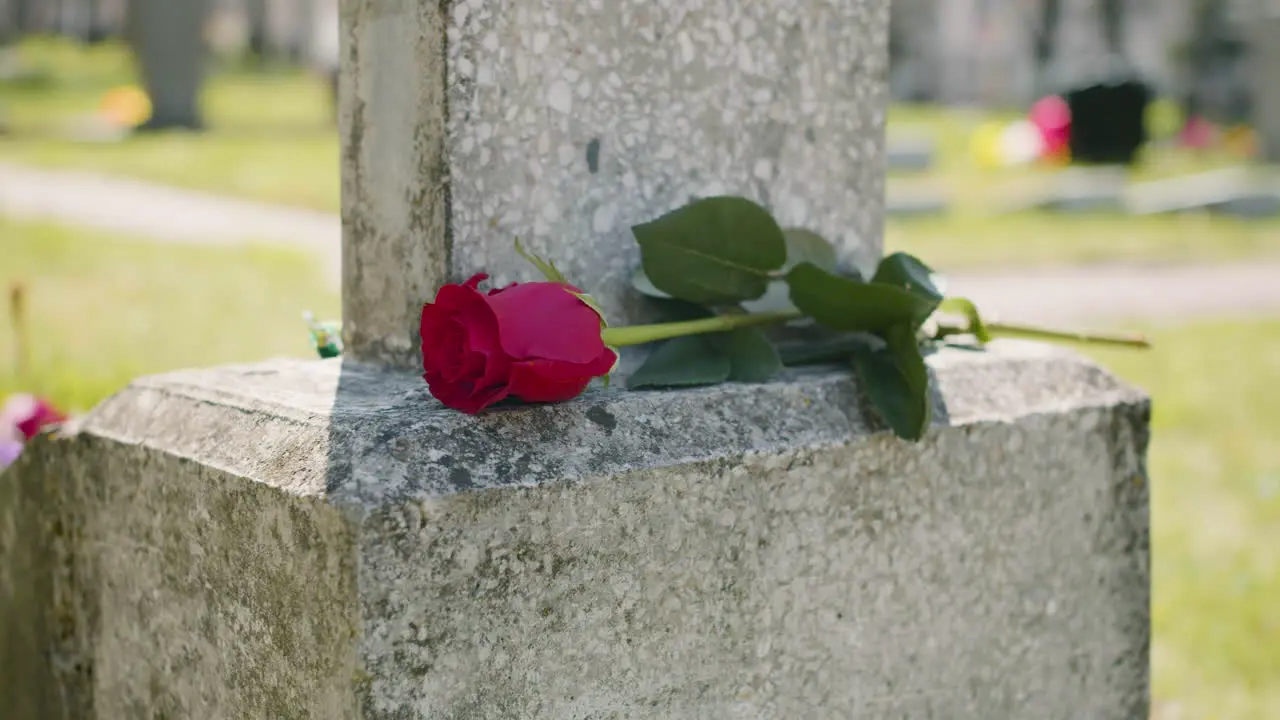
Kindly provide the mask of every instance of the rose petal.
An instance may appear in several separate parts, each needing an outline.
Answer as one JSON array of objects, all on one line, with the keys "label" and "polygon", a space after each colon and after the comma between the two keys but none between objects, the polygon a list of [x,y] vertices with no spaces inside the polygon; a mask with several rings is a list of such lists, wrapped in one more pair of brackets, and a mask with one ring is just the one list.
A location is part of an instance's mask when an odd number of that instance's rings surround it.
[{"label": "rose petal", "polygon": [[569,286],[556,283],[526,283],[505,289],[499,294],[486,296],[496,316],[503,349],[515,360],[547,359],[571,363],[587,363],[599,356],[604,347],[600,333],[600,320],[596,312],[571,293]]},{"label": "rose petal", "polygon": [[[420,326],[424,372],[443,372],[446,367],[451,369],[451,379],[456,379],[459,364],[481,375],[477,380],[481,386],[493,385],[505,377],[507,359],[499,341],[497,320],[491,308],[484,298],[470,283],[477,283],[486,276],[479,274],[470,279],[467,285],[445,285],[438,291],[435,303],[424,304]],[[478,367],[466,356],[467,351],[479,352],[485,359],[485,363]]]},{"label": "rose petal", "polygon": [[512,362],[509,386],[510,394],[528,402],[557,402],[570,399],[581,394],[593,378],[605,375],[614,367],[617,357],[614,351],[607,349],[589,363],[580,364],[541,359]]},{"label": "rose petal", "polygon": [[451,284],[441,288],[434,303],[424,305],[420,326],[424,375],[432,394],[447,406],[468,413],[475,413],[506,397],[510,359],[502,348],[496,315],[476,286],[488,276],[479,273],[462,285]]},{"label": "rose petal", "polygon": [[475,414],[508,396],[508,386],[505,384],[489,388],[483,388],[477,391],[475,384],[469,381],[451,382],[430,373],[426,377],[431,393],[446,406],[470,414]]}]

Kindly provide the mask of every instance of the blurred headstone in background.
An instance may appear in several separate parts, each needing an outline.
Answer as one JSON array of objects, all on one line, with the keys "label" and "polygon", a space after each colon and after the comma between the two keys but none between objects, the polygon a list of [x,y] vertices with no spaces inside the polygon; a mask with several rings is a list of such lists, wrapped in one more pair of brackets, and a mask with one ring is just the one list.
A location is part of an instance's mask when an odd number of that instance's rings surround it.
[{"label": "blurred headstone in background", "polygon": [[267,8],[268,0],[244,0],[243,10],[247,27],[247,45],[246,49],[256,60],[265,61],[270,54],[268,44],[268,17]]},{"label": "blurred headstone in background", "polygon": [[1228,0],[1193,0],[1191,11],[1193,32],[1189,33],[1187,41],[1173,48],[1173,54],[1180,59],[1184,76],[1184,111],[1187,118],[1203,118],[1226,124],[1237,124],[1249,120],[1252,101],[1247,72],[1247,47],[1244,24],[1239,5]]},{"label": "blurred headstone in background", "polygon": [[1135,78],[1112,83],[1095,83],[1066,93],[1065,98],[1070,109],[1071,129],[1069,140],[1070,157],[1073,163],[1129,165],[1135,161],[1138,153],[1147,140],[1145,124],[1146,111],[1151,99],[1151,91],[1145,83]]},{"label": "blurred headstone in background", "polygon": [[1189,83],[1184,58],[1175,50],[1200,33],[1196,14],[1203,4],[1225,4],[1231,0],[893,0],[890,38],[892,98],[901,101],[1009,107],[1023,106],[1042,96],[1095,80],[1096,65],[1105,60],[1109,43],[1123,49],[1129,68],[1160,93],[1184,92]]},{"label": "blurred headstone in background", "polygon": [[205,60],[204,24],[206,18],[207,0],[130,0],[127,22],[127,36],[136,56],[144,86],[151,100],[152,112],[150,120],[140,129],[151,130],[175,128],[200,129],[203,125],[199,109],[199,94],[204,80]]},{"label": "blurred headstone in background", "polygon": [[338,0],[315,0],[316,5],[313,10],[312,39],[310,45],[310,62],[313,68],[326,78],[333,103],[335,123],[336,121],[338,84],[340,63],[340,22]]},{"label": "blurred headstone in background", "polygon": [[1280,8],[1269,8],[1249,23],[1251,82],[1253,95],[1252,108],[1252,120],[1261,142],[1261,158],[1268,163],[1280,163]]}]

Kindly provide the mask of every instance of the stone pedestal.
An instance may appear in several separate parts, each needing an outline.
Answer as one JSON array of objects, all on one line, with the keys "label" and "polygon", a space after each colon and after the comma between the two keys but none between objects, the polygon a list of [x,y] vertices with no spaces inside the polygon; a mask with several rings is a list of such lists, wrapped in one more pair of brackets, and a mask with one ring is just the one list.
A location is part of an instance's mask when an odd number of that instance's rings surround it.
[{"label": "stone pedestal", "polygon": [[945,350],[928,358],[937,389],[935,426],[921,444],[902,443],[877,425],[846,369],[812,370],[769,383],[679,392],[594,391],[565,405],[510,409],[473,419],[439,407],[415,375],[336,361],[282,362],[181,373],[141,380],[91,413],[78,436],[35,445],[0,488],[0,688],[14,719],[154,717],[472,718],[526,720],[608,717],[677,720],[704,718],[1135,718],[1147,716],[1148,578],[1146,398],[1069,352],[1011,341],[984,352]]}]

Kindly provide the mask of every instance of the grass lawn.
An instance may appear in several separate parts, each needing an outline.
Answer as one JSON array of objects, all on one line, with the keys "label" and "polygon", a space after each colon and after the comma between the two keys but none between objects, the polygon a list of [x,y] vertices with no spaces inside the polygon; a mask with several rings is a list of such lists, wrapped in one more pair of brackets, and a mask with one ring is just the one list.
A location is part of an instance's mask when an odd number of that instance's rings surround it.
[{"label": "grass lawn", "polygon": [[[113,173],[177,185],[336,212],[339,206],[338,141],[326,88],[319,78],[295,71],[250,72],[227,65],[213,74],[203,97],[210,130],[204,134],[163,133],[106,144],[69,140],[59,129],[77,117],[94,111],[107,89],[135,81],[135,73],[126,49],[116,44],[85,48],[63,40],[32,39],[17,48],[21,64],[39,75],[34,80],[0,83],[0,111],[14,132],[0,136],[0,160]],[[938,143],[938,164],[925,181],[954,199],[956,211],[952,218],[890,221],[886,236],[887,246],[916,253],[940,269],[1132,260],[1143,262],[1209,260],[1280,255],[1280,221],[1251,222],[1207,217],[1159,218],[1092,217],[1064,218],[1035,213],[995,216],[989,210],[1008,195],[1046,181],[1050,173],[1045,168],[989,171],[976,168],[969,154],[969,135],[985,120],[1013,115],[899,106],[889,112],[890,135],[926,133]],[[1224,166],[1237,161],[1227,155],[1165,151],[1151,152],[1135,176],[1153,178]]]},{"label": "grass lawn", "polygon": [[1155,332],[1153,353],[1097,352],[1093,354],[1124,377],[1153,393],[1154,427],[1152,453],[1153,649],[1154,694],[1161,709],[1160,718],[1255,720],[1275,718],[1280,705],[1280,442],[1280,384],[1280,320],[1262,322],[1206,324]]},{"label": "grass lawn", "polygon": [[171,132],[137,136],[118,142],[93,142],[70,139],[68,128],[98,108],[105,91],[137,80],[128,51],[113,43],[87,49],[64,40],[33,39],[18,46],[21,64],[35,76],[23,81],[0,82],[0,116],[12,131],[0,137],[0,161],[98,171],[209,191],[334,211],[339,205],[339,156],[336,126],[327,88],[322,79],[298,71],[278,69],[260,72],[226,69],[213,73],[201,101],[209,131],[202,133]]},{"label": "grass lawn", "polygon": [[[926,175],[896,174],[891,181],[943,193],[953,203],[953,212],[946,217],[891,219],[886,223],[886,248],[911,252],[943,270],[1053,264],[1083,264],[1114,261],[1155,262],[1215,261],[1264,256],[1280,259],[1280,220],[1251,221],[1197,214],[1155,217],[1131,217],[1103,214],[1068,216],[1037,212],[997,213],[997,208],[1051,183],[1054,169],[1039,166],[1016,169],[980,169],[970,156],[970,136],[985,120],[1013,120],[1014,113],[984,113],[928,107],[897,106],[889,111],[889,136],[931,137],[937,154],[935,168]],[[1193,151],[1151,147],[1130,174],[1134,180],[1153,180],[1237,165],[1241,161],[1224,151]]]},{"label": "grass lawn", "polygon": [[324,285],[320,268],[309,257],[289,251],[253,246],[239,248],[161,245],[115,238],[54,226],[0,221],[4,260],[0,264],[0,288],[7,292],[15,281],[26,286],[31,370],[20,376],[17,367],[17,344],[9,320],[7,295],[0,304],[6,310],[0,318],[0,397],[22,389],[46,394],[65,407],[85,410],[126,384],[133,376],[186,367],[257,360],[276,355],[313,356],[301,312],[311,309],[322,319],[339,316],[338,296]]},{"label": "grass lawn", "polygon": [[885,251],[907,251],[941,270],[993,270],[1040,265],[1118,262],[1151,263],[1228,261],[1259,257],[1280,262],[1280,221],[1245,221],[1199,214],[1135,218],[1108,215],[1053,217],[1035,211],[1000,216],[963,212],[948,217],[889,220],[886,224]]}]

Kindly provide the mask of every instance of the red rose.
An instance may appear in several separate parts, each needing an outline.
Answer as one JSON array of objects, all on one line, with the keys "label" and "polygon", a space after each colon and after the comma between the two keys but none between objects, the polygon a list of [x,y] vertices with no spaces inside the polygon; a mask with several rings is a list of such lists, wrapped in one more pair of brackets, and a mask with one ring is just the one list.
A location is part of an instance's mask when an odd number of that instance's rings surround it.
[{"label": "red rose", "polygon": [[432,394],[448,407],[472,414],[511,395],[529,402],[553,402],[571,399],[584,391],[592,378],[609,374],[618,356],[602,343],[600,315],[574,294],[581,292],[572,286],[550,282],[518,283],[482,294],[477,287],[488,275],[477,274],[465,283],[444,285],[433,303],[424,304],[420,325],[424,374]]}]

